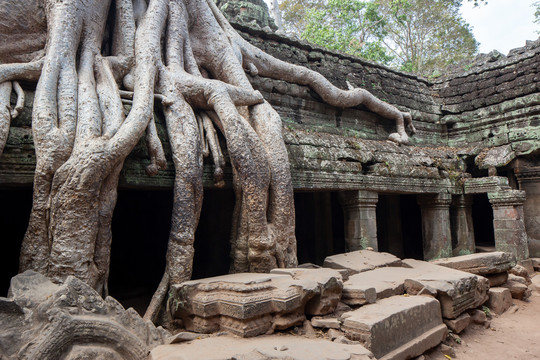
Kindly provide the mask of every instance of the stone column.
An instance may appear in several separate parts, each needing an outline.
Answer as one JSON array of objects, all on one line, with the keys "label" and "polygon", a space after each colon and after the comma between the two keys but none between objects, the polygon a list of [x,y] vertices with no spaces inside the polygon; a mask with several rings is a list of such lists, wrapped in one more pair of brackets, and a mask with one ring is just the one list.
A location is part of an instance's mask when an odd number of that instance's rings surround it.
[{"label": "stone column", "polygon": [[472,195],[459,195],[453,197],[451,212],[451,224],[453,244],[453,251],[452,249],[453,256],[457,256],[475,253],[475,242],[472,212],[472,206],[473,200]]},{"label": "stone column", "polygon": [[452,201],[451,195],[446,193],[442,193],[434,195],[418,195],[418,203],[421,207],[424,260],[430,260],[452,256],[451,225],[450,227],[450,205]]},{"label": "stone column", "polygon": [[370,247],[378,251],[377,234],[376,205],[378,201],[378,196],[377,192],[367,191],[348,191],[339,193],[344,212],[345,224],[345,235],[347,251],[352,251],[364,249]]},{"label": "stone column", "polygon": [[528,244],[528,240],[525,228],[523,209],[523,205],[526,198],[525,191],[515,190],[509,190],[491,193],[488,193],[488,197],[493,209],[493,220],[496,250],[513,253],[518,261],[529,258]]},{"label": "stone column", "polygon": [[516,167],[515,172],[519,185],[519,189],[526,191],[526,198],[523,207],[525,226],[529,241],[529,254],[531,258],[536,257],[540,257],[540,167],[527,167]]}]

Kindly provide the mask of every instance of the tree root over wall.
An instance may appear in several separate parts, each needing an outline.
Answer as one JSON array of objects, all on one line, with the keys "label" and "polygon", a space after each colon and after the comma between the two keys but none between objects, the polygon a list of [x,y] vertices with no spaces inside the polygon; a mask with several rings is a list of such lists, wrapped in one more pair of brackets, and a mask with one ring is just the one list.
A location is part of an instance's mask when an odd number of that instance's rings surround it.
[{"label": "tree root over wall", "polygon": [[[249,83],[245,72],[309,86],[331,105],[341,107],[365,105],[369,110],[396,121],[397,130],[389,139],[407,144],[406,124],[414,132],[410,116],[379,100],[363,89],[341,91],[316,72],[275,59],[243,40],[230,25],[211,0],[65,0],[24,0],[12,4],[11,15],[34,6],[43,11],[46,24],[46,46],[30,61],[12,61],[0,50],[0,145],[4,145],[10,118],[20,110],[20,100],[24,96],[16,80],[37,81],[32,123],[37,159],[32,213],[21,251],[20,270],[34,269],[59,282],[72,274],[105,295],[110,261],[111,220],[117,196],[117,186],[123,162],[145,132],[151,160],[147,173],[154,174],[167,165],[153,118],[154,100],[158,99],[163,108],[176,171],[172,220],[165,273],[145,317],[154,321],[170,285],[191,279],[194,236],[201,209],[203,193],[202,181],[203,157],[211,151],[214,159],[216,185],[222,184],[224,162],[215,131],[224,134],[233,168],[233,181],[236,198],[231,239],[231,272],[266,272],[275,267],[297,266],[293,193],[288,157],[281,132],[281,121],[277,113]],[[126,117],[122,101],[126,97],[132,98],[132,107]],[[9,107],[12,88],[20,99],[12,111]],[[0,29],[10,27],[13,16],[0,19]],[[30,42],[21,42],[19,52],[34,51]]]}]

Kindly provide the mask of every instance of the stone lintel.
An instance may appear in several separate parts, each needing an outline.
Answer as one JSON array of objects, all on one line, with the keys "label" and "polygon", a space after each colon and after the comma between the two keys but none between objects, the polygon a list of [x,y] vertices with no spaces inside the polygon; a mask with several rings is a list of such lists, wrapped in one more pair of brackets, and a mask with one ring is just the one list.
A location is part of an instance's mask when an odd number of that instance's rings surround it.
[{"label": "stone lintel", "polygon": [[525,191],[519,190],[506,190],[502,191],[488,193],[488,198],[491,204],[494,208],[501,207],[505,207],[522,206],[526,199],[526,195]]},{"label": "stone lintel", "polygon": [[378,193],[374,191],[358,190],[348,191],[340,192],[340,199],[344,208],[356,208],[360,207],[365,208],[375,208],[378,202]]},{"label": "stone lintel", "polygon": [[417,196],[417,201],[419,205],[423,208],[438,208],[442,209],[449,208],[452,202],[452,198],[451,194],[447,193],[440,193],[438,194],[423,194]]}]

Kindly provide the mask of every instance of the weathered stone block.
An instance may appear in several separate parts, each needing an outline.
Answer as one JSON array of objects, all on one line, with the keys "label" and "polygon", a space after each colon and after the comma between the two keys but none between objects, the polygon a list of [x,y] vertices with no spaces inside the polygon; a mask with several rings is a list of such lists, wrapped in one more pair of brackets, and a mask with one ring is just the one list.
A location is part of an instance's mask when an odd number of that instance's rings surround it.
[{"label": "weathered stone block", "polygon": [[531,258],[531,260],[533,267],[535,271],[540,271],[540,258]]},{"label": "weathered stone block", "polygon": [[440,307],[438,301],[430,297],[420,296],[396,296],[381,300],[374,304],[364,306],[356,310],[343,314],[342,319],[342,329],[350,340],[359,341],[379,359],[405,359],[420,355],[426,350],[439,344],[446,337],[447,329],[442,322]]},{"label": "weathered stone block", "polygon": [[181,318],[187,330],[208,333],[224,330],[243,337],[257,336],[273,329],[285,329],[291,326],[302,324],[305,319],[305,313],[312,315],[324,315],[334,311],[341,296],[342,286],[341,277],[337,271],[329,269],[280,269],[270,274],[256,274],[248,273],[228,275],[205,279],[189,281],[172,287],[170,302],[176,317]]},{"label": "weathered stone block", "polygon": [[495,287],[499,286],[507,282],[509,276],[508,272],[502,272],[502,273],[486,275],[484,276],[488,279],[490,288],[491,287]]},{"label": "weathered stone block", "polygon": [[376,252],[368,250],[360,250],[358,251],[335,255],[327,257],[324,261],[323,267],[337,269],[346,269],[349,276],[377,268],[389,266],[397,267],[401,266],[401,260],[392,254],[381,252]]},{"label": "weathered stone block", "polygon": [[455,333],[457,334],[461,333],[470,323],[471,321],[471,317],[468,313],[464,313],[455,319],[445,319],[443,320],[447,327]]},{"label": "weathered stone block", "polygon": [[417,260],[407,259],[402,262],[419,272],[419,275],[406,279],[404,285],[406,292],[412,295],[418,294],[425,288],[431,288],[436,290],[437,294],[436,298],[440,301],[443,317],[450,319],[454,319],[467,309],[476,307],[484,303],[487,299],[487,291],[489,287],[488,280],[480,276],[453,269],[448,268]]},{"label": "weathered stone block", "polygon": [[528,258],[530,259],[521,260],[519,263],[519,265],[523,266],[527,271],[529,276],[531,276],[533,275],[535,271],[532,259]]},{"label": "weathered stone block", "polygon": [[344,283],[342,301],[348,304],[354,303],[354,299],[361,298],[367,288],[375,288],[376,299],[381,299],[396,295],[402,295],[404,292],[404,285],[405,279],[419,275],[418,271],[411,268],[395,267],[385,267],[368,271],[353,275]]},{"label": "weathered stone block", "polygon": [[292,277],[303,289],[305,293],[304,298],[306,301],[304,309],[306,314],[311,315],[323,315],[328,314],[334,311],[341,298],[343,285],[340,273],[336,270],[323,268],[312,269],[304,268],[295,268],[281,269],[272,269],[271,274],[286,274]]},{"label": "weathered stone block", "polygon": [[479,275],[483,275],[499,273],[507,271],[513,267],[516,263],[516,260],[512,253],[498,252],[490,252],[488,253],[478,253],[460,256],[449,258],[445,258],[432,261],[433,265],[434,264],[468,272]]},{"label": "weathered stone block", "polygon": [[313,327],[331,329],[340,329],[340,324],[339,320],[335,317],[322,317],[316,316],[311,319],[311,323]]},{"label": "weathered stone block", "polygon": [[520,282],[512,280],[509,280],[504,284],[500,286],[507,289],[509,289],[511,294],[512,298],[516,299],[521,300],[528,298],[531,294],[531,290],[528,289],[527,285],[524,284]]},{"label": "weathered stone block", "polygon": [[499,287],[489,289],[489,299],[486,305],[488,306],[490,310],[497,314],[501,314],[507,310],[512,304],[512,297],[511,293],[509,289],[500,287]]},{"label": "weathered stone block", "polygon": [[523,278],[525,280],[526,284],[527,285],[531,284],[531,281],[530,276],[528,270],[524,267],[520,265],[517,265],[510,269],[509,273],[516,276]]}]

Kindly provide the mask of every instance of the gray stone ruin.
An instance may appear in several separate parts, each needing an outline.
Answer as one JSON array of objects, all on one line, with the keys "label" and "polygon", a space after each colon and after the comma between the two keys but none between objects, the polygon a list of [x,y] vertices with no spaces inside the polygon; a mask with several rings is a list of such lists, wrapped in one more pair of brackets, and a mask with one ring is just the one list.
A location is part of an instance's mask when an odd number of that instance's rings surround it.
[{"label": "gray stone ruin", "polygon": [[465,69],[457,68],[436,79],[426,79],[280,35],[263,0],[114,0],[24,0],[0,3],[0,204],[0,226],[4,234],[0,254],[0,359],[320,359],[404,359],[418,356],[440,344],[450,331],[457,335],[473,323],[489,326],[483,306],[498,314],[531,295],[531,277],[540,267],[540,137],[538,72],[540,61],[540,41],[532,41],[506,55],[480,56]]}]

